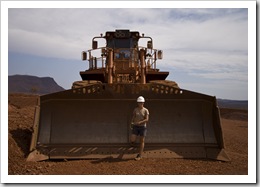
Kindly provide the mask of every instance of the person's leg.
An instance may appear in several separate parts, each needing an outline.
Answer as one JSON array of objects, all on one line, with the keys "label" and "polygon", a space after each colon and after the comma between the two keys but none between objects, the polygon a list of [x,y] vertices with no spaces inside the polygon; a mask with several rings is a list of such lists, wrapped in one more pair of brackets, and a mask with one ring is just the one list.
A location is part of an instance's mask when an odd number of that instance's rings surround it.
[{"label": "person's leg", "polygon": [[144,144],[145,137],[144,136],[140,136],[140,143],[139,154],[141,158],[143,153],[144,147],[145,142]]},{"label": "person's leg", "polygon": [[135,160],[139,160],[142,159],[142,156],[144,148],[144,141],[145,137],[144,136],[140,136],[140,143],[139,152],[136,157]]},{"label": "person's leg", "polygon": [[143,154],[144,146],[145,142],[144,144],[145,138],[147,131],[146,127],[143,127],[140,131],[140,142],[139,153],[135,159],[136,160],[140,160],[141,159]]},{"label": "person's leg", "polygon": [[134,144],[139,133],[139,129],[138,128],[134,126],[132,130],[132,135],[131,133],[130,140],[131,146],[134,146]]},{"label": "person's leg", "polygon": [[135,134],[131,134],[130,140],[131,146],[133,146],[136,140],[136,135]]}]

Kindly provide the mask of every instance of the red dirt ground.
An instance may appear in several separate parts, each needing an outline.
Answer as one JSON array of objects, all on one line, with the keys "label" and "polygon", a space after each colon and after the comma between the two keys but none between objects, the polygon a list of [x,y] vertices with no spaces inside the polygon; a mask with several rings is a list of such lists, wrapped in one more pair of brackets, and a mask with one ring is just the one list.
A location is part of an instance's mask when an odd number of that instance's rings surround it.
[{"label": "red dirt ground", "polygon": [[124,160],[112,158],[88,160],[74,160],[68,161],[64,160],[58,161],[26,162],[26,157],[28,156],[29,152],[34,114],[34,109],[38,96],[21,94],[9,94],[8,117],[8,128],[9,132],[8,137],[8,174],[11,175],[115,175],[129,175],[127,174],[136,175],[248,175],[248,110],[221,109],[221,117],[225,143],[226,147],[226,152],[232,160],[229,162],[201,159],[167,159],[163,158],[159,159],[149,158],[142,159],[141,161],[129,160]]}]

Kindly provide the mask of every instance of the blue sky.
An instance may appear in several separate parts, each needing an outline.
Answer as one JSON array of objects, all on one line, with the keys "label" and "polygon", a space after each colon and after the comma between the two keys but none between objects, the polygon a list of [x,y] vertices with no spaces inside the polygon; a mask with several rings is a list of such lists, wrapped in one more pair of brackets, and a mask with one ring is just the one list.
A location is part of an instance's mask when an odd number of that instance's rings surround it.
[{"label": "blue sky", "polygon": [[165,59],[158,61],[157,66],[161,71],[171,71],[168,80],[176,81],[181,88],[211,95],[225,99],[248,100],[248,8],[242,8],[122,8],[107,8],[53,9],[47,8],[43,9],[11,8],[8,12],[8,75],[21,74],[33,75],[41,77],[49,76],[54,78],[58,84],[68,90],[74,81],[80,80],[79,72],[88,69],[88,63],[81,61],[81,51],[91,49],[91,41],[94,36],[117,29],[128,29],[137,31],[153,38],[155,48],[163,50]]}]

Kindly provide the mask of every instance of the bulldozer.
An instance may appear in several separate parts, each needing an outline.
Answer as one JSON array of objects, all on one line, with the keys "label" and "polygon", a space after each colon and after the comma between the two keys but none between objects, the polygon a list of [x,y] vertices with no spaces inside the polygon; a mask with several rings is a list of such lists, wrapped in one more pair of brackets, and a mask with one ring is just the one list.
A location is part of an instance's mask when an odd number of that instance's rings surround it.
[{"label": "bulldozer", "polygon": [[[81,80],[73,83],[71,89],[63,91],[40,96],[36,107],[30,149],[30,153],[27,158],[28,161],[39,161],[51,159],[94,159],[110,157],[125,159],[130,159],[135,157],[138,147],[130,147],[130,140],[131,131],[130,126],[133,110],[136,106],[136,97],[143,96],[146,100],[145,106],[149,109],[150,113],[143,157],[148,158],[175,158],[210,159],[225,161],[230,160],[225,151],[220,115],[216,97],[194,92],[180,88],[177,83],[166,79],[170,72],[160,71],[157,67],[157,61],[163,59],[163,50],[153,49],[153,39],[136,31],[124,30],[109,31],[92,39],[92,49],[81,52],[82,60],[88,62],[88,69],[80,72]],[[99,47],[98,42],[103,42],[106,46]],[[140,47],[140,41],[146,45]]]}]

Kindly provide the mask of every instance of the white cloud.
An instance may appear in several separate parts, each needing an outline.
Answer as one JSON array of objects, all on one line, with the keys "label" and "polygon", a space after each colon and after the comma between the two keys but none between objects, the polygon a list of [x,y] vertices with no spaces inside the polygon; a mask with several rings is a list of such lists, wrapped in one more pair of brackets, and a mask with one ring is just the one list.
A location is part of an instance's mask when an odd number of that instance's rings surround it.
[{"label": "white cloud", "polygon": [[167,70],[177,69],[194,77],[216,80],[226,79],[240,81],[247,81],[248,49],[248,30],[247,9],[162,9],[137,8],[135,9],[102,9],[93,8],[89,9],[9,9],[9,50],[16,52],[41,56],[79,60],[81,51],[91,48],[91,41],[93,37],[105,32],[117,29],[127,29],[139,31],[152,37],[154,41],[154,47],[164,50],[164,58],[162,62],[158,62],[158,67]]},{"label": "white cloud", "polygon": [[[57,42],[63,42],[64,49],[70,47],[71,54],[75,54],[74,49],[74,45],[68,47],[68,43],[73,43],[79,47],[90,46],[90,42],[93,37],[108,30],[113,30],[117,28],[128,28],[132,30],[136,30],[149,35],[154,38],[155,46],[159,48],[170,49],[178,49],[182,48],[197,49],[210,49],[215,50],[222,49],[228,49],[247,50],[247,20],[243,21],[234,21],[234,15],[227,14],[227,17],[220,15],[202,22],[196,21],[206,15],[212,14],[216,15],[219,9],[143,9],[138,9],[11,9],[9,13],[9,32],[14,29],[22,32],[17,34],[15,41],[19,42],[18,37],[22,37],[26,33],[37,33],[44,35],[45,39],[53,40],[53,38],[63,38]],[[32,46],[37,44],[40,45],[42,41],[35,41]],[[186,15],[191,15],[197,19],[192,20]],[[9,49],[14,50],[15,44],[12,44]],[[239,13],[236,17],[240,17]],[[59,57],[59,52],[56,56]]]},{"label": "white cloud", "polygon": [[[48,35],[41,33],[27,31],[23,30],[15,29],[10,29],[9,32],[9,43],[12,47],[11,51],[15,51],[21,53],[26,53],[39,56],[47,57],[71,59],[78,57],[79,59],[80,53],[78,44],[58,35],[56,36]],[[75,49],[78,49],[78,54],[75,53]],[[73,49],[72,51],[70,50]]]}]

